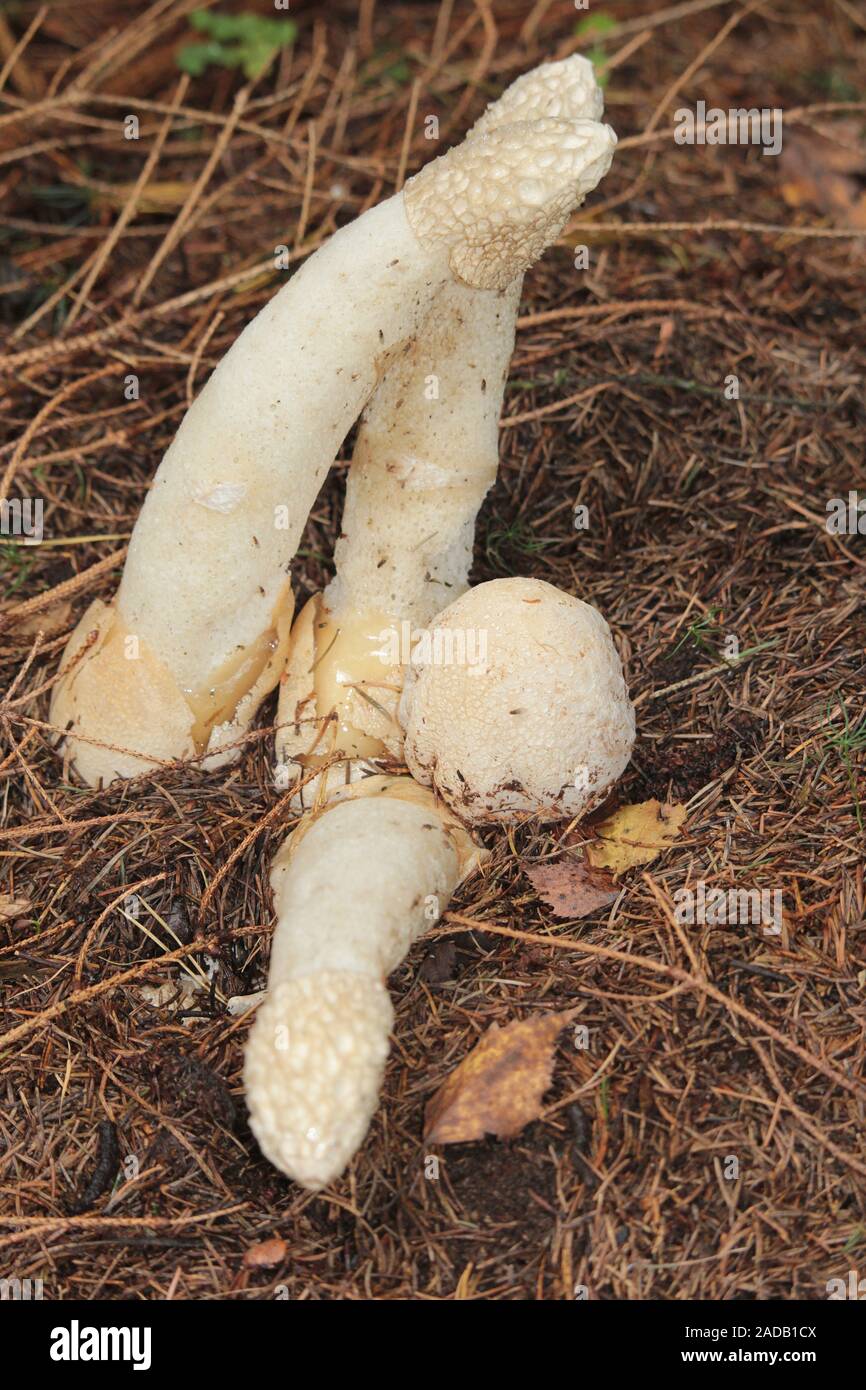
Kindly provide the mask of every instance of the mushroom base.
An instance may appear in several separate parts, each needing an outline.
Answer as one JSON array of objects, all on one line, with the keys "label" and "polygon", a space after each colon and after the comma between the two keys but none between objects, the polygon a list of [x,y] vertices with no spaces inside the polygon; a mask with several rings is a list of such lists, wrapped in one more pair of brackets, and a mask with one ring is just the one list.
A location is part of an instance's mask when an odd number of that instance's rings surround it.
[{"label": "mushroom base", "polygon": [[288,650],[293,604],[291,589],[287,580],[273,609],[270,627],[252,644],[235,652],[195,690],[182,689],[167,666],[140,636],[127,627],[116,603],[106,604],[98,599],[90,605],[67,643],[51,702],[50,718],[60,734],[59,741],[79,776],[91,786],[107,785],[115,779],[132,777],[157,766],[206,754],[201,763],[209,771],[237,760],[241,740],[264,698],[276,686]]}]

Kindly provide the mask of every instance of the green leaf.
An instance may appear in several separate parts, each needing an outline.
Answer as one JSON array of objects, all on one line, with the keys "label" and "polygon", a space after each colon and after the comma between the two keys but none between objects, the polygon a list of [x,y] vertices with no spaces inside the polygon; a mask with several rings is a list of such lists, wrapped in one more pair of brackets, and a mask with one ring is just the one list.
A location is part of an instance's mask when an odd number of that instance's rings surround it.
[{"label": "green leaf", "polygon": [[411,69],[405,59],[400,59],[384,69],[383,76],[388,78],[402,85],[411,79]]},{"label": "green leaf", "polygon": [[212,42],[186,44],[176,55],[176,63],[179,69],[194,77],[201,76],[210,64],[224,65],[224,48],[218,43]]},{"label": "green leaf", "polygon": [[[592,35],[602,39],[604,35],[617,28],[617,20],[608,13],[603,11],[587,16],[576,24],[574,34],[581,37]],[[600,87],[604,88],[608,81],[608,75],[604,69],[607,62],[607,56],[601,44],[596,43],[585,55],[596,70],[596,79]]]},{"label": "green leaf", "polygon": [[208,11],[194,11],[189,18],[192,29],[209,36],[204,42],[185,45],[179,52],[176,59],[178,67],[193,76],[201,76],[209,65],[227,68],[241,67],[248,80],[259,76],[279,49],[291,45],[296,38],[297,26],[293,20],[268,18],[249,13],[233,15],[215,14]]},{"label": "green leaf", "polygon": [[277,49],[269,42],[250,40],[238,51],[243,54],[242,63],[244,75],[251,80],[259,76],[266,68]]},{"label": "green leaf", "polygon": [[297,26],[293,20],[264,17],[254,13],[222,14],[205,11],[194,11],[190,16],[190,25],[198,31],[208,34],[219,42],[246,41],[253,43],[266,43],[275,48],[292,42],[296,36]]},{"label": "green leaf", "polygon": [[609,79],[606,69],[607,58],[604,50],[594,46],[586,55],[589,61],[594,65],[596,81],[602,89],[606,87]]},{"label": "green leaf", "polygon": [[574,32],[576,36],[585,36],[590,34],[602,35],[610,32],[618,27],[617,20],[607,12],[602,11],[588,16],[576,23]]},{"label": "green leaf", "polygon": [[243,24],[244,16],[225,15],[208,11],[195,11],[190,16],[190,23],[197,31],[208,34],[220,42],[232,40],[243,36]]}]

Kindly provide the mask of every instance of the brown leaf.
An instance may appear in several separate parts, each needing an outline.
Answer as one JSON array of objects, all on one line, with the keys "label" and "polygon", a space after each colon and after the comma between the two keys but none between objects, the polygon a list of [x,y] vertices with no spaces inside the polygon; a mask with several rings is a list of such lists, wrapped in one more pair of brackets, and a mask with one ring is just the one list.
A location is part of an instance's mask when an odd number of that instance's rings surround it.
[{"label": "brown leaf", "polygon": [[839,120],[833,125],[832,137],[811,129],[803,128],[785,135],[785,149],[790,148],[792,137],[795,145],[806,145],[810,147],[813,159],[820,159],[823,166],[836,173],[851,174],[866,177],[866,144],[860,122],[856,119],[849,121]]},{"label": "brown leaf", "polygon": [[63,600],[58,603],[21,620],[16,624],[16,634],[29,638],[41,631],[45,636],[51,636],[63,630],[67,624],[72,612],[72,605],[68,600]]},{"label": "brown leaf", "polygon": [[[173,211],[183,205],[189,195],[190,187],[188,183],[177,181],[156,181],[151,183],[140,193],[137,203],[137,213],[142,214],[158,214]],[[102,185],[92,194],[91,205],[100,210],[104,208],[118,210],[123,209],[129,200],[135,188],[135,183],[123,183],[115,185]]]},{"label": "brown leaf", "polygon": [[599,839],[588,845],[586,853],[590,864],[596,868],[608,868],[616,876],[637,865],[650,863],[665,849],[675,841],[686,818],[686,808],[680,804],[661,804],[655,798],[645,802],[623,806],[607,819],[595,827]]},{"label": "brown leaf", "polygon": [[866,194],[855,175],[866,176],[866,148],[855,129],[847,132],[847,140],[841,144],[815,132],[803,130],[786,136],[780,159],[780,169],[783,177],[782,194],[789,206],[813,208],[837,224],[856,226],[866,225]]},{"label": "brown leaf", "polygon": [[575,1009],[514,1022],[501,1029],[494,1023],[470,1053],[446,1079],[426,1107],[424,1136],[431,1142],[447,1144],[482,1139],[487,1132],[502,1138],[511,1137],[540,1115],[542,1098],[551,1081],[555,1044],[561,1029],[575,1016]]},{"label": "brown leaf", "polygon": [[280,1264],[286,1255],[287,1247],[286,1243],[283,1239],[274,1237],[248,1248],[243,1257],[243,1265],[248,1268],[268,1268]]},{"label": "brown leaf", "polygon": [[422,963],[419,973],[420,978],[427,984],[439,984],[453,979],[456,973],[457,965],[457,950],[456,943],[449,939],[443,939],[435,944]]},{"label": "brown leaf", "polygon": [[0,921],[13,919],[27,916],[31,913],[33,904],[27,897],[14,897],[8,894],[0,894]]},{"label": "brown leaf", "polygon": [[556,916],[565,919],[581,918],[610,903],[618,896],[612,878],[603,871],[594,871],[584,860],[564,859],[552,864],[535,865],[526,869],[526,873],[539,896],[552,910]]}]

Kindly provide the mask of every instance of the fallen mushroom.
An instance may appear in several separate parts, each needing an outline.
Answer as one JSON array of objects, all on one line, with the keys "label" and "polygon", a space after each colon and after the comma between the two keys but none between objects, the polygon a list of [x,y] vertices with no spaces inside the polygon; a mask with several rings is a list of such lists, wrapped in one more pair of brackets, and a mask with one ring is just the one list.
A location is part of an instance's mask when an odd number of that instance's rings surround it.
[{"label": "fallen mushroom", "polygon": [[[394,717],[402,681],[402,662],[389,659],[386,635],[424,624],[467,587],[476,514],[498,470],[498,425],[522,286],[520,275],[499,294],[452,281],[440,289],[421,331],[390,366],[361,423],[349,476],[343,522],[335,553],[336,576],[324,593],[311,599],[294,626],[286,672],[280,690],[276,744],[278,773],[287,782],[338,752],[356,766],[329,766],[328,786],[362,774],[362,760],[386,759],[399,751],[399,731]],[[598,123],[604,102],[588,60],[576,57],[535,69],[516,81],[476,124],[467,140],[483,139],[510,121],[567,117],[583,154],[569,209],[578,206],[609,168],[616,140],[611,128]],[[299,792],[299,804],[310,804],[319,792],[320,779],[307,778]]]},{"label": "fallen mushroom", "polygon": [[458,820],[412,779],[375,776],[338,792],[319,814],[306,815],[278,852],[271,873],[277,919],[271,950],[267,997],[257,1013],[247,1044],[244,1073],[251,1128],[264,1154],[276,1167],[309,1189],[316,1190],[338,1177],[363,1140],[377,1106],[394,1014],[384,980],[403,958],[414,940],[436,919],[458,883],[484,856]]},{"label": "fallen mushroom", "polygon": [[[405,758],[416,778],[371,776],[334,792],[320,812],[309,812],[276,857],[271,877],[278,920],[272,946],[267,995],[253,1025],[246,1053],[245,1077],[252,1128],[263,1152],[279,1169],[314,1190],[337,1178],[362,1141],[377,1104],[394,1013],[383,981],[416,939],[442,912],[456,886],[482,856],[464,826],[533,815],[545,821],[580,814],[602,799],[629,759],[634,736],[634,715],[609,629],[597,610],[540,580],[507,578],[473,588],[440,614],[433,629],[443,640],[426,662],[411,668],[399,709],[406,726]],[[479,638],[479,661],[442,661],[437,655],[457,652],[471,630]]]},{"label": "fallen mushroom", "polygon": [[51,721],[66,737],[66,751],[82,778],[94,786],[172,759],[209,755],[207,767],[235,758],[239,739],[285,664],[293,603],[287,572],[316,493],[344,437],[399,349],[416,335],[438,290],[455,280],[480,289],[501,290],[525,269],[563,225],[585,157],[583,142],[572,122],[519,122],[466,143],[427,166],[398,193],[337,233],[313,255],[240,335],[188,412],[159,469],[135,526],[118,594],[112,604],[92,603],[69,640],[52,698]]}]

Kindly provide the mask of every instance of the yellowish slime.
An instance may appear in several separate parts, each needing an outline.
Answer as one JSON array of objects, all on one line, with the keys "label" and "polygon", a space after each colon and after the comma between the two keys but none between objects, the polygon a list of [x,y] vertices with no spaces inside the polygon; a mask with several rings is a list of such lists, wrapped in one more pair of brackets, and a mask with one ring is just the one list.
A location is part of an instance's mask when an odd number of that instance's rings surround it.
[{"label": "yellowish slime", "polygon": [[251,644],[239,650],[212,674],[207,685],[197,690],[183,689],[184,696],[194,716],[191,735],[198,754],[206,749],[212,728],[231,719],[241,700],[256,683],[279,645],[276,629],[269,629]]},{"label": "yellowish slime", "polygon": [[182,693],[194,716],[191,734],[197,753],[206,751],[212,729],[219,724],[231,721],[241,701],[257,684],[271,661],[278,655],[282,665],[288,650],[293,604],[285,602],[291,588],[288,582],[283,587],[272,614],[272,626],[251,643],[239,649],[211,674],[206,682],[196,689],[182,688]]},{"label": "yellowish slime", "polygon": [[357,729],[354,720],[359,701],[366,701],[381,714],[391,719],[387,706],[393,675],[392,659],[389,655],[387,633],[399,629],[390,614],[374,611],[335,622],[318,597],[308,603],[298,620],[296,635],[303,624],[312,625],[315,656],[312,671],[316,713],[319,719],[330,718],[322,753],[329,754],[338,751],[349,757],[379,757],[387,753],[384,742]]}]

